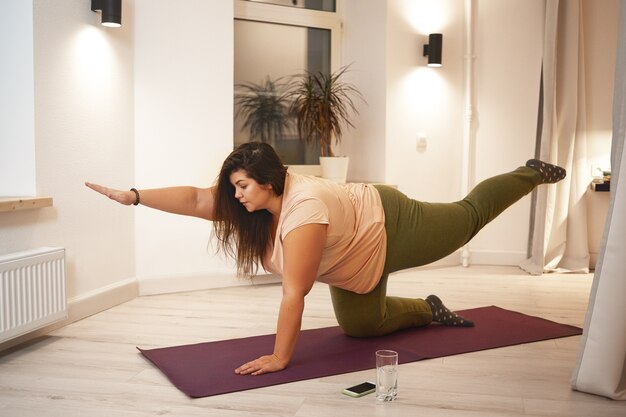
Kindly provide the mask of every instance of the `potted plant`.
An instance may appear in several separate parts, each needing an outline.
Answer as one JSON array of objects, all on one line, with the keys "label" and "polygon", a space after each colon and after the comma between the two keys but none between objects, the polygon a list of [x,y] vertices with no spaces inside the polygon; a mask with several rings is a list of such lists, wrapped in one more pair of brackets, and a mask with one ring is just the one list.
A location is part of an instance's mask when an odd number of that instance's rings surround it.
[{"label": "potted plant", "polygon": [[[322,72],[313,73],[307,72],[297,76],[287,97],[292,100],[290,111],[296,116],[297,129],[300,139],[306,142],[318,141],[321,149],[320,161],[323,176],[338,182],[344,182],[347,173],[348,157],[335,157],[333,150],[333,143],[339,143],[346,127],[354,127],[350,117],[358,114],[354,99],[364,100],[358,88],[342,79],[350,66],[345,66],[334,72],[329,74]],[[332,173],[332,165],[339,163],[338,173]]]},{"label": "potted plant", "polygon": [[273,80],[268,76],[261,84],[249,83],[236,84],[237,92],[234,99],[236,107],[236,116],[244,118],[242,128],[249,131],[251,141],[259,141],[269,143],[275,146],[275,142],[283,137],[289,121],[289,106],[286,98],[288,85],[280,78]]}]

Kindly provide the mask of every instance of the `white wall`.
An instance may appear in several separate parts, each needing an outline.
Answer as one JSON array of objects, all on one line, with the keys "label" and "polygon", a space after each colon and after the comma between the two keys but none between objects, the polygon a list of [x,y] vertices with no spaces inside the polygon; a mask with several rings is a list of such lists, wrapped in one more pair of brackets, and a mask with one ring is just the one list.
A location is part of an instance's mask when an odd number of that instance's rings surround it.
[{"label": "white wall", "polygon": [[[105,29],[99,23],[99,16],[91,11],[88,2],[77,0],[33,0],[33,13],[36,170],[37,194],[54,197],[54,207],[0,214],[0,253],[9,253],[44,246],[57,246],[66,248],[67,293],[71,306],[89,314],[131,298],[137,294],[134,279],[135,248],[132,210],[110,204],[84,186],[84,181],[102,182],[114,185],[124,185],[133,180],[133,78],[132,55],[133,47],[132,24],[119,29]],[[132,22],[132,2],[125,2],[124,17]]]},{"label": "white wall", "polygon": [[10,16],[0,27],[0,92],[0,146],[0,196],[35,196],[35,153],[33,55],[33,2],[20,0],[4,0],[3,9],[6,16]]},{"label": "white wall", "polygon": [[340,13],[343,22],[341,66],[351,64],[351,70],[346,74],[347,80],[358,86],[366,101],[356,103],[359,114],[355,129],[346,131],[338,148],[338,154],[345,154],[351,156],[348,177],[350,181],[382,182],[386,181],[385,132],[387,115],[386,102],[386,80],[387,64],[386,60],[387,32],[387,3],[379,0],[345,1],[341,3]]},{"label": "white wall", "polygon": [[[451,201],[458,199],[460,190],[461,144],[463,128],[463,62],[462,58],[463,22],[463,3],[456,0],[389,0],[388,5],[387,28],[387,66],[386,83],[387,95],[386,146],[386,181],[397,185],[400,190],[413,198],[429,201]],[[425,66],[426,60],[422,55],[423,44],[427,43],[428,33],[443,33],[443,68],[430,68]],[[427,147],[425,152],[417,152],[417,133],[427,135]]]},{"label": "white wall", "polygon": [[[491,176],[508,171],[525,164],[526,160],[534,156],[535,149],[543,37],[544,7],[543,0],[482,0],[476,2],[476,107],[477,119],[475,173],[474,183]],[[526,259],[530,212],[530,195],[512,206],[479,233],[470,244],[471,263],[515,265]]]},{"label": "white wall", "polygon": [[[233,148],[233,1],[186,0],[173,6],[170,0],[135,0],[135,136],[135,187],[145,188],[179,185],[211,186],[216,178],[223,160]],[[206,247],[210,241],[211,225],[208,221],[171,215],[137,206],[135,226],[137,276],[143,292],[150,292],[147,287],[156,281],[174,278],[186,288],[197,285],[184,280],[191,278],[200,286],[237,282],[234,277],[233,266],[214,254],[214,249]]]}]

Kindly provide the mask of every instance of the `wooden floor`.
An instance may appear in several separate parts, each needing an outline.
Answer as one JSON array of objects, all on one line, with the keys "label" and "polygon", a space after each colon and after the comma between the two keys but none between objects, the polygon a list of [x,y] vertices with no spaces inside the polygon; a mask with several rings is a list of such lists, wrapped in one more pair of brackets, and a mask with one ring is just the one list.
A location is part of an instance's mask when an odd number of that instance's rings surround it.
[{"label": "wooden floor", "polygon": [[[0,354],[0,417],[82,416],[204,416],[300,416],[330,417],[371,416],[481,416],[626,417],[626,404],[571,390],[570,381],[580,338],[574,337],[491,350],[401,365],[399,371],[399,398],[393,403],[377,405],[372,395],[354,400],[341,394],[341,388],[374,378],[372,370],[199,399],[190,399],[180,392],[150,363],[137,352],[136,346],[151,348],[273,333],[281,291],[279,285],[263,285],[154,296],[139,298],[56,331],[47,337]],[[390,277],[389,294],[423,297],[436,293],[453,309],[494,305],[578,326],[583,324],[592,276],[551,274],[532,278],[515,268],[489,267],[460,267],[404,272]],[[307,300],[304,329],[336,325],[326,285],[317,283]]]}]

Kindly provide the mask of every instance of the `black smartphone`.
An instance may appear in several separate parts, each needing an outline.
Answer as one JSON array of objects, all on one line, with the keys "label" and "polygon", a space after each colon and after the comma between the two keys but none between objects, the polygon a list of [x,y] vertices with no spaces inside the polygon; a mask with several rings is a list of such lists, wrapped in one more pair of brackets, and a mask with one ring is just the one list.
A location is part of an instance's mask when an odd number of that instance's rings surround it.
[{"label": "black smartphone", "polygon": [[357,398],[371,393],[375,391],[376,387],[375,383],[369,382],[366,382],[344,389],[342,393],[349,396]]}]

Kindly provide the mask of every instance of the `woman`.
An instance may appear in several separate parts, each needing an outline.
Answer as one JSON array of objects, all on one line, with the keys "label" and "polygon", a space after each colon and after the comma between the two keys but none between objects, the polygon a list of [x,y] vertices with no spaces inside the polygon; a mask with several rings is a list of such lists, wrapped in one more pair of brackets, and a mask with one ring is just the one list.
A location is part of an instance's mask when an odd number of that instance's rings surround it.
[{"label": "woman", "polygon": [[387,276],[395,271],[427,264],[448,255],[464,245],[485,225],[512,204],[541,184],[558,182],[565,177],[565,169],[536,160],[529,160],[525,167],[483,181],[462,200],[454,203],[426,203],[413,200],[393,188],[384,185],[338,184],[318,178],[289,173],[272,147],[264,143],[246,143],[234,150],[224,162],[215,186],[204,189],[185,187],[121,191],[86,182],[88,187],[122,204],[140,204],[167,212],[198,217],[213,221],[220,248],[235,257],[240,275],[253,275],[261,264],[266,271],[282,275],[283,294],[279,312],[274,352],[239,366],[235,373],[256,375],[283,370],[287,366],[294,351],[300,330],[305,298],[316,280],[328,283],[337,320],[346,334],[357,337],[379,336],[409,327],[425,326],[434,321],[448,326],[473,326],[472,322],[449,311],[435,295],[422,299],[386,297]]}]

